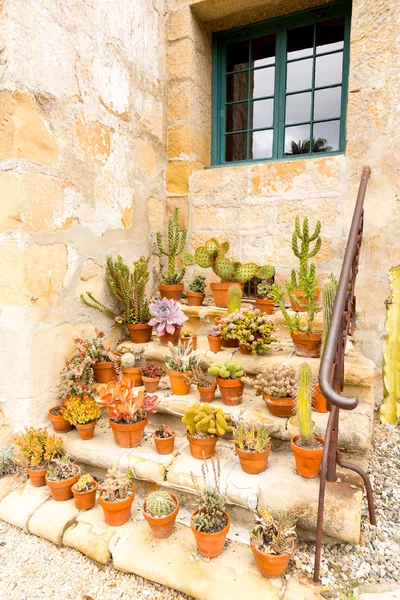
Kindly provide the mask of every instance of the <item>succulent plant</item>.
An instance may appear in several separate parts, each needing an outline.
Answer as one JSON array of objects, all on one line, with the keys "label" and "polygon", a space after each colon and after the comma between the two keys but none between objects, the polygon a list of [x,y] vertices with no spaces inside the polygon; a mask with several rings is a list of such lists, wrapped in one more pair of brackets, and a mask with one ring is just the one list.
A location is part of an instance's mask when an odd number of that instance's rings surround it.
[{"label": "succulent plant", "polygon": [[161,367],[155,363],[146,363],[140,370],[142,376],[155,379],[156,378],[160,378],[165,374],[165,370]]},{"label": "succulent plant", "polygon": [[153,318],[149,321],[149,325],[156,328],[156,332],[159,337],[166,333],[173,334],[176,327],[182,327],[184,323],[188,318],[183,312],[181,303],[171,299],[163,298],[158,300],[150,305],[150,312]]},{"label": "succulent plant", "polygon": [[263,280],[258,284],[257,289],[257,297],[264,299],[272,299],[272,281],[270,280]]},{"label": "succulent plant", "polygon": [[101,409],[95,399],[90,396],[83,395],[81,396],[72,396],[66,400],[63,406],[63,418],[76,427],[77,424],[86,424],[95,421],[101,417]]},{"label": "succulent plant", "polygon": [[268,316],[263,313],[258,309],[246,309],[238,310],[221,319],[221,334],[224,339],[230,339],[239,340],[241,345],[248,350],[254,355],[264,353],[270,350],[270,345],[278,340],[272,337],[276,327]]},{"label": "succulent plant", "polygon": [[163,424],[162,424],[156,429],[155,434],[155,436],[163,439],[171,437],[175,435],[175,433],[170,426]]},{"label": "succulent plant", "polygon": [[73,486],[76,492],[86,492],[93,488],[95,485],[95,479],[89,474],[83,474],[79,479],[77,483]]},{"label": "succulent plant", "polygon": [[173,215],[168,221],[168,228],[167,247],[163,245],[161,232],[157,232],[157,244],[160,252],[168,258],[168,264],[167,275],[163,277],[163,282],[172,286],[181,282],[185,274],[185,267],[178,272],[175,273],[176,259],[183,251],[185,245],[187,234],[186,228],[180,229],[179,221],[180,213],[179,209],[175,208]]},{"label": "succulent plant", "polygon": [[103,499],[109,502],[117,502],[125,499],[132,494],[132,484],[129,470],[125,473],[118,470],[115,467],[108,470],[104,481],[100,484],[99,489]]},{"label": "succulent plant", "polygon": [[240,286],[233,286],[228,290],[227,310],[229,315],[236,312],[240,310],[241,306],[242,298],[243,294]]},{"label": "succulent plant", "polygon": [[38,467],[43,469],[46,468],[49,462],[56,454],[63,442],[62,438],[48,432],[46,428],[38,428],[28,427],[23,433],[19,434],[15,440],[15,444],[19,449],[18,458],[27,463],[28,467],[34,468]]},{"label": "succulent plant", "polygon": [[200,365],[195,365],[186,380],[187,384],[200,386],[206,388],[213,387],[216,385],[215,378],[209,376],[203,369]]},{"label": "succulent plant", "polygon": [[269,428],[263,424],[251,424],[243,420],[240,420],[236,427],[233,427],[233,442],[239,449],[250,452],[264,452],[271,444],[271,439],[269,433]]},{"label": "succulent plant", "polygon": [[13,448],[10,446],[6,446],[0,449],[0,478],[14,473],[17,471],[17,467],[14,462],[15,458],[15,454]]},{"label": "succulent plant", "polygon": [[154,395],[144,394],[143,390],[136,391],[136,389],[132,382],[128,384],[122,382],[111,381],[106,386],[99,389],[100,400],[98,400],[99,406],[107,408],[111,420],[118,423],[127,423],[132,424],[144,420],[151,414],[156,412],[156,408],[159,403],[158,396]]},{"label": "succulent plant", "polygon": [[168,345],[169,353],[165,358],[165,362],[167,369],[180,372],[187,372],[192,370],[199,363],[201,359],[197,352],[192,350],[192,343],[190,339],[188,343],[185,347],[180,341],[176,347],[170,341]]},{"label": "succulent plant", "polygon": [[202,293],[203,295],[206,285],[206,278],[201,275],[197,275],[193,280],[189,286],[189,290],[193,292]]},{"label": "succulent plant", "polygon": [[64,480],[69,479],[75,476],[78,470],[78,466],[71,461],[70,457],[66,454],[65,454],[58,457],[52,458],[49,464],[47,474],[47,478],[52,481],[60,481]]},{"label": "succulent plant", "polygon": [[311,411],[313,392],[313,384],[310,366],[306,363],[302,363],[298,370],[297,394],[296,407],[297,416],[301,442],[304,447],[309,447],[312,443],[313,438],[312,411]]},{"label": "succulent plant", "polygon": [[251,533],[251,540],[257,549],[267,554],[276,555],[286,554],[290,552],[292,548],[293,542],[296,538],[296,529],[295,531],[296,520],[286,513],[281,513],[275,520],[272,516],[267,506],[260,506],[259,504],[255,518],[255,526]]},{"label": "succulent plant", "polygon": [[221,324],[216,325],[212,326],[212,329],[210,335],[214,336],[215,337],[220,337],[221,335]]},{"label": "succulent plant", "polygon": [[391,294],[389,298],[386,302],[386,320],[385,324],[386,332],[386,336],[383,343],[383,368],[384,390],[384,400],[380,409],[380,418],[383,423],[391,423],[395,425],[400,420],[400,368],[399,351],[400,329],[400,266],[390,269],[389,276]]},{"label": "succulent plant", "polygon": [[171,496],[168,492],[160,491],[156,491],[151,493],[146,497],[145,502],[145,511],[154,517],[162,517],[170,514],[175,510],[176,506]]},{"label": "succulent plant", "polygon": [[143,366],[145,361],[144,356],[144,349],[139,352],[127,352],[122,355],[121,360],[121,365],[123,369],[130,368],[139,367]]},{"label": "succulent plant", "polygon": [[182,421],[185,425],[190,435],[202,434],[205,435],[215,435],[222,436],[232,431],[232,427],[227,422],[230,418],[229,416],[224,414],[222,410],[208,404],[201,404],[197,402],[187,409],[183,418]]},{"label": "succulent plant", "polygon": [[182,331],[180,337],[182,338],[193,337],[197,337],[197,334],[191,330],[185,329],[183,330]]},{"label": "succulent plant", "polygon": [[330,326],[331,318],[335,301],[337,288],[337,282],[332,274],[330,278],[325,282],[322,287],[322,303],[323,325],[322,348],[324,347]]},{"label": "succulent plant", "polygon": [[277,398],[295,397],[296,395],[297,386],[296,369],[292,367],[281,366],[281,367],[276,366],[262,374],[258,374],[255,378],[247,377],[249,376],[242,377],[242,381],[246,384],[252,386],[255,390],[257,395],[265,394]]},{"label": "succulent plant", "polygon": [[225,379],[237,379],[243,377],[243,371],[242,367],[239,363],[235,361],[229,360],[223,364],[219,363],[213,363],[208,370],[208,374],[214,377],[219,377]]},{"label": "succulent plant", "polygon": [[198,503],[199,509],[197,514],[192,517],[192,524],[195,529],[207,533],[211,533],[219,531],[225,528],[227,523],[227,519],[225,513],[225,508],[226,500],[220,489],[220,462],[213,459],[210,462],[213,475],[213,482],[210,484],[210,468],[206,461],[203,462],[202,467],[203,486],[201,487],[192,473],[192,479],[198,498]]},{"label": "succulent plant", "polygon": [[[291,273],[291,283],[293,287],[302,290],[306,284],[307,280],[315,279],[315,264],[311,263],[310,268],[308,268],[308,260],[316,255],[320,251],[322,241],[320,235],[321,227],[321,223],[318,219],[314,231],[310,236],[308,218],[304,218],[302,227],[301,228],[299,215],[295,218],[295,229],[292,236],[292,249],[294,254],[300,261],[300,267],[297,280],[296,271],[293,269]],[[314,248],[310,248],[312,242],[315,242]],[[299,249],[298,241],[300,240],[301,244]]]},{"label": "succulent plant", "polygon": [[[277,284],[273,284],[271,290],[272,298],[276,304],[278,304],[284,318],[286,327],[291,331],[302,333],[313,333],[313,324],[316,313],[320,310],[316,303],[316,281],[308,279],[302,288],[307,304],[303,305],[307,312],[305,318],[301,316],[297,312],[293,315],[288,312],[286,308],[283,291]],[[289,294],[296,302],[301,303],[296,297],[292,295],[293,288],[288,283],[287,287]]]}]

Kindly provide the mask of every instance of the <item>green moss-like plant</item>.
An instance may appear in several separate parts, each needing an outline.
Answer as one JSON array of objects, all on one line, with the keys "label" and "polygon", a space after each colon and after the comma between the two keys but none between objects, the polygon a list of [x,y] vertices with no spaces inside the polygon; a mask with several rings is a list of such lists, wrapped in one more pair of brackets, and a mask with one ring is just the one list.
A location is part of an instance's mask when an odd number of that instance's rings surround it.
[{"label": "green moss-like plant", "polygon": [[168,258],[168,263],[167,274],[162,277],[164,283],[170,285],[175,285],[181,283],[186,271],[184,267],[180,271],[176,272],[176,259],[183,251],[185,245],[187,234],[187,230],[183,227],[181,230],[179,223],[180,212],[178,208],[175,208],[173,215],[168,221],[167,247],[163,244],[161,232],[157,232],[157,244],[160,252]]},{"label": "green moss-like plant", "polygon": [[386,337],[383,344],[383,368],[384,390],[384,400],[380,410],[380,418],[383,423],[389,423],[396,424],[400,418],[400,265],[390,270],[389,275],[391,294],[389,298],[386,302]]}]

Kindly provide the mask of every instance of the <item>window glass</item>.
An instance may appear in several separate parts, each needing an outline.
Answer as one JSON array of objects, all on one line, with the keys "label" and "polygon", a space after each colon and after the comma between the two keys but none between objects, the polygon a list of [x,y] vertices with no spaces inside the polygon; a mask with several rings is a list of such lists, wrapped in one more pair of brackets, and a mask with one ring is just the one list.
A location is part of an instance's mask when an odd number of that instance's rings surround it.
[{"label": "window glass", "polygon": [[248,80],[249,74],[247,70],[243,72],[238,73],[231,75],[227,75],[226,92],[226,98],[227,102],[230,102],[244,100],[248,98]]},{"label": "window glass", "polygon": [[275,33],[271,35],[265,36],[253,39],[251,42],[252,67],[260,67],[274,64],[275,60],[275,50],[276,38]]},{"label": "window glass", "polygon": [[250,75],[252,79],[252,97],[254,98],[270,96],[274,95],[275,75],[275,67],[268,67],[266,68],[259,69],[252,71]]},{"label": "window glass", "polygon": [[255,159],[270,158],[272,157],[273,137],[273,130],[263,131],[253,132],[251,135],[251,154],[250,158]]},{"label": "window glass", "polygon": [[314,94],[314,119],[319,120],[340,117],[341,107],[341,97],[342,89],[340,85],[339,87],[316,90]]},{"label": "window glass", "polygon": [[286,124],[293,124],[297,123],[306,122],[310,120],[311,114],[311,108],[312,92],[306,92],[287,96],[286,103]]},{"label": "window glass", "polygon": [[288,31],[287,40],[287,59],[289,60],[307,57],[313,54],[314,34],[314,25],[309,25],[307,26],[294,29]]},{"label": "window glass", "polygon": [[315,87],[321,87],[341,83],[343,66],[343,53],[343,52],[320,56],[316,58]]},{"label": "window glass", "polygon": [[310,151],[310,125],[300,125],[302,126],[288,127],[285,128],[285,155],[293,155],[309,153]]},{"label": "window glass", "polygon": [[229,162],[245,160],[247,157],[247,134],[245,133],[238,134],[226,135],[226,143],[225,160]]},{"label": "window glass", "polygon": [[235,71],[245,69],[249,67],[249,41],[247,40],[228,45],[227,50],[227,66],[226,68],[227,72]]},{"label": "window glass", "polygon": [[331,121],[314,124],[313,139],[313,152],[331,152],[339,149],[340,121]]},{"label": "window glass", "polygon": [[272,127],[273,123],[273,99],[264,100],[254,101],[251,107],[252,113],[251,117],[252,121],[251,125],[252,129],[259,129],[263,128]]},{"label": "window glass", "polygon": [[226,132],[237,131],[242,131],[248,129],[248,102],[243,103],[227,105],[226,110]]},{"label": "window glass", "polygon": [[312,81],[313,59],[307,59],[288,63],[287,66],[287,91],[290,92],[299,91],[309,89],[312,87]]},{"label": "window glass", "polygon": [[344,17],[340,17],[322,22],[316,24],[316,53],[318,54],[343,49],[344,45]]}]

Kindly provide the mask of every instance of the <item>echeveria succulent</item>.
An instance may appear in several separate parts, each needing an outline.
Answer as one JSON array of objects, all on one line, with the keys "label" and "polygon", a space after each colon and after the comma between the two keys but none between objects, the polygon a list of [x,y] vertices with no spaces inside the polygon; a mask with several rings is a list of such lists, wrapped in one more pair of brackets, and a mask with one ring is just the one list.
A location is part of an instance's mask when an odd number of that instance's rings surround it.
[{"label": "echeveria succulent", "polygon": [[166,333],[173,334],[176,327],[182,327],[183,323],[189,318],[182,312],[182,307],[181,303],[171,299],[162,298],[161,300],[158,300],[150,305],[150,312],[153,317],[149,322],[150,325],[156,328],[156,332],[159,337]]}]

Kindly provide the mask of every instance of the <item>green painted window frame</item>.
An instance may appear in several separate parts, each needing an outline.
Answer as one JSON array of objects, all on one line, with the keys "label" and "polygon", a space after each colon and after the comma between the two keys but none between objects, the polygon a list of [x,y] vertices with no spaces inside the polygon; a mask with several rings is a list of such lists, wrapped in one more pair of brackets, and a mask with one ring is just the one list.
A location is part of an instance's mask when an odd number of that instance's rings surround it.
[{"label": "green painted window frame", "polygon": [[[213,34],[212,43],[212,146],[211,167],[238,165],[322,157],[343,154],[346,146],[346,118],[348,94],[348,83],[350,48],[351,4],[351,0],[342,0],[329,4],[243,27]],[[336,17],[344,17],[344,34],[342,84],[323,86],[323,89],[342,85],[339,138],[339,150],[332,151],[284,155],[284,148],[286,99],[286,79],[287,69],[286,50],[287,30],[314,24]],[[276,34],[275,76],[273,126],[273,155],[269,158],[246,159],[238,161],[225,161],[226,97],[226,49],[229,44],[247,40],[255,38],[270,34]],[[315,89],[316,50],[315,33],[314,29],[313,65],[312,76],[313,81],[311,91]],[[311,93],[311,140],[314,121],[323,121],[313,118],[314,93]],[[247,145],[249,150],[250,119],[248,117],[247,132]],[[301,93],[308,90],[300,90],[296,93]],[[249,71],[253,68],[249,62]],[[325,121],[339,120],[331,118]],[[252,101],[248,99],[249,107]],[[335,51],[325,53],[333,54]]]}]

